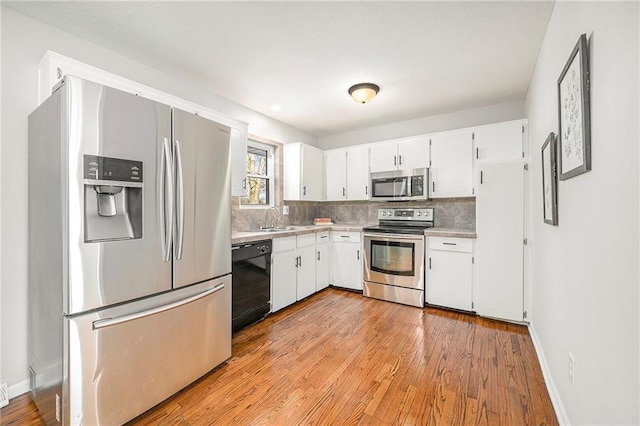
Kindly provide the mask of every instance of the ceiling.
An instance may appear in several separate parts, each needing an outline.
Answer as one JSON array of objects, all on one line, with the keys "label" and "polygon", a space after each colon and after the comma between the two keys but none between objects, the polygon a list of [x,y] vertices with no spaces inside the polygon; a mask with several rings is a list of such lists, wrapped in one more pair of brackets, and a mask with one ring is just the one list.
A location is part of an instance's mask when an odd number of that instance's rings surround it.
[{"label": "ceiling", "polygon": [[[191,83],[316,136],[322,136],[373,126],[505,102],[524,99],[554,3],[529,1],[411,2],[243,2],[181,1],[113,2],[45,2],[2,2],[6,6],[164,72]],[[372,81],[380,86],[380,93],[370,104],[356,104],[346,93],[350,85]]]}]

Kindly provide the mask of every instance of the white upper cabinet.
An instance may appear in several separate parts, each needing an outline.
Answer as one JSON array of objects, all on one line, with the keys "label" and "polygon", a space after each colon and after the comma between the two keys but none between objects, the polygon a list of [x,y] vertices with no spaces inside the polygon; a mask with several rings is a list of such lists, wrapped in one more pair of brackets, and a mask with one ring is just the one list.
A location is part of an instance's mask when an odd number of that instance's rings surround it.
[{"label": "white upper cabinet", "polygon": [[398,170],[422,168],[428,167],[429,163],[429,142],[428,137],[424,136],[419,137],[404,139],[398,142]]},{"label": "white upper cabinet", "polygon": [[247,196],[247,131],[246,126],[239,128],[231,128],[230,139],[231,171],[231,192],[232,196]]},{"label": "white upper cabinet", "polygon": [[324,158],[323,151],[315,147],[301,143],[284,144],[284,200],[322,201],[323,197],[323,162]]},{"label": "white upper cabinet", "polygon": [[397,141],[391,141],[393,142],[377,143],[370,146],[370,171],[373,172],[397,170]]},{"label": "white upper cabinet", "polygon": [[326,200],[330,201],[343,200],[369,200],[368,190],[369,172],[369,146],[362,146],[354,148],[329,150],[324,152],[325,164],[325,178]]},{"label": "white upper cabinet", "polygon": [[347,190],[347,200],[369,200],[369,146],[360,146],[362,147],[351,148],[347,150],[346,174]]},{"label": "white upper cabinet", "polygon": [[431,183],[430,193],[432,198],[462,197],[473,196],[473,179],[472,130],[449,132],[431,136],[431,166],[429,171]]},{"label": "white upper cabinet", "polygon": [[515,160],[524,158],[525,152],[525,138],[526,120],[516,120],[507,122],[495,124],[479,127],[474,130],[474,156],[477,161],[494,161]]},{"label": "white upper cabinet", "polygon": [[425,136],[420,136],[405,139],[373,144],[370,147],[370,171],[374,172],[400,170],[420,168],[428,167],[429,161],[429,153],[428,138]]},{"label": "white upper cabinet", "polygon": [[343,200],[347,200],[347,155],[346,150],[342,149],[325,151],[324,155],[325,165],[325,178],[326,200],[330,201]]}]

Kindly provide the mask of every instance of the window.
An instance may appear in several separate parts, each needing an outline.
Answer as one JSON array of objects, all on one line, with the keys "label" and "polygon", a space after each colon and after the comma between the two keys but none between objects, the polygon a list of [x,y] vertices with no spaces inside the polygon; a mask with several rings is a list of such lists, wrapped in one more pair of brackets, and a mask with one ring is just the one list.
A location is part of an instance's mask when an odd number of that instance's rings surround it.
[{"label": "window", "polygon": [[246,206],[267,207],[273,205],[273,179],[274,169],[273,165],[274,151],[273,147],[251,140],[247,140],[247,196],[241,198],[241,205]]}]

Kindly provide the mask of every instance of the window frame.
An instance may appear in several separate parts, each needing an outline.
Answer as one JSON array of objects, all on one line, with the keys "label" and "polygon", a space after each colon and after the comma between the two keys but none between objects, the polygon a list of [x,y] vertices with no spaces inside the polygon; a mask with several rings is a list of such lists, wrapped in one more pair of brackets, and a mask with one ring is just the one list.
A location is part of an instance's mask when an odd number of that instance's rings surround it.
[{"label": "window frame", "polygon": [[267,168],[266,175],[257,175],[246,172],[247,186],[248,184],[248,179],[252,177],[262,179],[266,179],[268,183],[267,192],[268,190],[268,197],[267,204],[262,205],[254,204],[243,204],[242,200],[247,197],[244,196],[240,197],[239,203],[241,209],[267,209],[275,205],[275,146],[257,141],[254,139],[249,138],[247,141],[247,154],[250,148],[253,148],[263,150],[267,152]]}]

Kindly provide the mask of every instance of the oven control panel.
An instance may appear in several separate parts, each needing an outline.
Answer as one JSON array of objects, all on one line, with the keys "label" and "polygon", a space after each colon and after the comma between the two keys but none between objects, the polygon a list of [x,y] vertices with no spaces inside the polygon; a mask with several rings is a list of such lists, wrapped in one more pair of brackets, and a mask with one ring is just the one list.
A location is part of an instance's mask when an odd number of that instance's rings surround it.
[{"label": "oven control panel", "polygon": [[388,221],[388,220],[409,221],[433,221],[434,213],[434,208],[381,208],[378,212],[378,219]]}]

